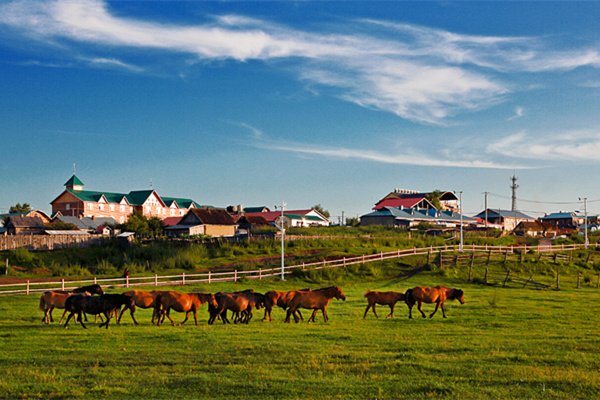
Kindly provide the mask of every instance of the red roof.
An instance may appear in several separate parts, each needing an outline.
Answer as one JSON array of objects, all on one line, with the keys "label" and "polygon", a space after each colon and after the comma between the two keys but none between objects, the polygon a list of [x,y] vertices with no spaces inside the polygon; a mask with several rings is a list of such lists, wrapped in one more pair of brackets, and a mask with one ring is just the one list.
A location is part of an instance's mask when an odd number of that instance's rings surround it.
[{"label": "red roof", "polygon": [[384,199],[377,203],[374,208],[375,210],[379,210],[385,207],[400,208],[400,207],[407,208],[413,208],[424,199],[424,196],[420,197],[412,198],[396,198]]},{"label": "red roof", "polygon": [[[246,213],[243,215],[250,216],[258,216],[262,217],[270,223],[274,223],[275,219],[281,216],[281,211],[270,211],[268,212],[260,212]],[[305,210],[284,210],[284,215],[305,215],[312,211],[310,208]]]},{"label": "red roof", "polygon": [[173,217],[168,217],[162,220],[163,225],[168,227],[169,226],[174,226],[178,224],[182,218],[182,216],[177,216]]}]

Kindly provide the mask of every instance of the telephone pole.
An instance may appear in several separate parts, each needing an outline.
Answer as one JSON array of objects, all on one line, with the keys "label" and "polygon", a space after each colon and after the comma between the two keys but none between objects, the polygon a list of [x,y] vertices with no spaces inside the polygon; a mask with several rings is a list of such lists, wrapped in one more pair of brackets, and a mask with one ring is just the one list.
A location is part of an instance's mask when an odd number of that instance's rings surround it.
[{"label": "telephone pole", "polygon": [[487,200],[489,192],[485,191],[487,192],[484,192],[484,204],[485,222],[485,227],[487,230],[488,224],[488,205]]},{"label": "telephone pole", "polygon": [[587,249],[589,245],[588,234],[588,225],[587,206],[587,197],[583,197],[585,198],[579,198],[580,202],[582,199],[584,203],[584,240],[585,248]]},{"label": "telephone pole", "polygon": [[511,187],[512,193],[512,200],[511,211],[513,212],[517,211],[517,202],[516,189],[520,186],[516,184],[517,180],[517,178],[514,174],[511,178],[512,183],[510,187]]}]

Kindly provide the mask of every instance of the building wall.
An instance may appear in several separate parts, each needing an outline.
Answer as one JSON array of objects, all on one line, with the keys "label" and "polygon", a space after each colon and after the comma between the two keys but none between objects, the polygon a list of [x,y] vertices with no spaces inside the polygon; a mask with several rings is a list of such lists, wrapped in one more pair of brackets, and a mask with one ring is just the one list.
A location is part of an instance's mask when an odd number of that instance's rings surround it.
[{"label": "building wall", "polygon": [[360,225],[365,226],[375,225],[386,226],[392,227],[395,226],[395,217],[391,216],[385,217],[387,216],[382,216],[380,217],[361,217],[360,221]]},{"label": "building wall", "polygon": [[204,225],[205,230],[204,234],[214,237],[222,237],[235,236],[236,230],[236,225]]}]

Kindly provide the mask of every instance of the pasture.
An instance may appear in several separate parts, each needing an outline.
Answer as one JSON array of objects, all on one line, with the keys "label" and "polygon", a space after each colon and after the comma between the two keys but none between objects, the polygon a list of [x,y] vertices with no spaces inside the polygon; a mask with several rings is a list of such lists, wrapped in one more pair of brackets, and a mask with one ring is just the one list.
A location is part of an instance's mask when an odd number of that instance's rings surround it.
[{"label": "pasture", "polygon": [[[111,324],[110,329],[99,329],[90,321],[87,331],[73,323],[67,330],[55,323],[47,326],[41,323],[42,313],[38,308],[39,295],[0,297],[0,398],[295,398],[340,399],[453,398],[467,399],[496,398],[597,398],[600,393],[600,366],[597,306],[600,302],[600,290],[590,287],[557,291],[492,287],[463,283],[428,273],[403,281],[386,279],[373,282],[338,282],[347,296],[347,302],[332,300],[328,308],[329,322],[325,325],[319,312],[316,323],[283,324],[284,310],[273,309],[273,322],[262,322],[262,309],[248,325],[207,325],[206,304],[201,309],[198,328],[192,322],[182,326],[151,326],[151,310],[137,310],[136,317],[141,325],[135,327],[127,311],[120,326]],[[363,295],[367,289],[403,291],[415,285],[435,285],[441,283],[464,290],[466,303],[447,302],[447,320],[438,312],[433,319],[407,319],[407,307],[397,303],[394,319],[385,319],[389,309],[378,305],[379,320],[371,312],[362,320],[367,303]],[[177,287],[179,291],[231,291],[252,288],[261,292],[323,286],[290,279],[285,282],[269,281]],[[172,313],[176,321],[183,321],[184,314]],[[433,305],[424,305],[425,313],[433,311]],[[122,292],[106,287],[108,293]]]}]

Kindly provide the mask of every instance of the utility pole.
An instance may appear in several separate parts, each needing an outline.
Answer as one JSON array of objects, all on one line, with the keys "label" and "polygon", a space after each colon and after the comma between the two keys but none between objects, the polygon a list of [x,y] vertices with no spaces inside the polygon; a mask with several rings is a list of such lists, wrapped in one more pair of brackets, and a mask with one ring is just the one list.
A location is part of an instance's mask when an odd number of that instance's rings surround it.
[{"label": "utility pole", "polygon": [[517,209],[517,202],[516,189],[520,186],[516,184],[517,180],[517,178],[514,173],[511,179],[512,183],[510,187],[511,187],[512,193],[512,200],[511,211],[516,213]]},{"label": "utility pole", "polygon": [[580,202],[582,199],[584,203],[584,240],[585,248],[587,249],[589,245],[588,234],[588,226],[587,207],[587,197],[583,197],[585,198],[579,198]]},{"label": "utility pole", "polygon": [[286,206],[286,203],[282,201],[281,206],[280,228],[281,240],[281,280],[284,281],[285,279],[285,259],[284,261],[285,253],[285,231],[284,210]]},{"label": "utility pole", "polygon": [[490,193],[486,191],[485,193],[484,191],[484,203],[485,221],[485,227],[487,230],[488,224],[488,207],[487,203],[488,193]]},{"label": "utility pole", "polygon": [[463,217],[462,198],[462,191],[459,191],[459,199],[460,219],[460,235],[459,252],[463,252]]}]

